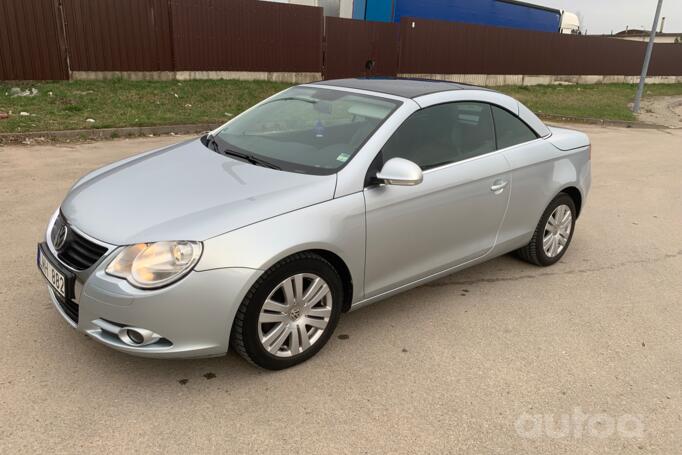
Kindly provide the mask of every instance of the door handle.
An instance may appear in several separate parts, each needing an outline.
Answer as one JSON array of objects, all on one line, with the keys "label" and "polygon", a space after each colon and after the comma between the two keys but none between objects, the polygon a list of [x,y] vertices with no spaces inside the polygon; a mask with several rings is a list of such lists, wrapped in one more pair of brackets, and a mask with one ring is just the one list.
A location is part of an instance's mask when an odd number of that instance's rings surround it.
[{"label": "door handle", "polygon": [[496,180],[490,188],[491,191],[496,194],[500,194],[508,184],[509,182],[505,180]]}]

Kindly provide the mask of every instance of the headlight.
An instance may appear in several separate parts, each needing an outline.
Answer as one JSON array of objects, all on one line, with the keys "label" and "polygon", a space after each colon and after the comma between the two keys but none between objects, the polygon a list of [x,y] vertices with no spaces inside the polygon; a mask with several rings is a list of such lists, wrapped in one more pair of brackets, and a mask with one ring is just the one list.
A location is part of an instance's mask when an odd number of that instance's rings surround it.
[{"label": "headlight", "polygon": [[162,287],[178,280],[190,271],[197,264],[202,252],[202,246],[201,242],[183,241],[163,241],[149,244],[136,244],[124,248],[106,268],[106,273],[110,275],[125,279],[134,286],[145,289]]}]

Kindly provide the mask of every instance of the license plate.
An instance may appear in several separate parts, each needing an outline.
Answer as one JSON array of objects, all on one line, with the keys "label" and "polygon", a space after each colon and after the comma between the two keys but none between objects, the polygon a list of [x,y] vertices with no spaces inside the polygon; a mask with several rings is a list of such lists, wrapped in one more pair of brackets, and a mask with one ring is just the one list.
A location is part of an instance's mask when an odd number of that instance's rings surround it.
[{"label": "license plate", "polygon": [[54,290],[61,296],[65,298],[66,296],[66,278],[58,269],[51,264],[40,248],[38,248],[38,265],[43,274]]}]

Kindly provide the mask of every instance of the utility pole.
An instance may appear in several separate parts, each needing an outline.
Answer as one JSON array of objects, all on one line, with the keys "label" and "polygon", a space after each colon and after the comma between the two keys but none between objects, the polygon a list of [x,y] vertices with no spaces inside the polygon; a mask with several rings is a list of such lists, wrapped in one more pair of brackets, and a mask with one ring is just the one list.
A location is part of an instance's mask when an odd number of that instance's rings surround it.
[{"label": "utility pole", "polygon": [[655,40],[656,32],[662,8],[663,0],[658,0],[658,4],[649,40],[646,51],[645,58],[640,79],[639,84],[634,103],[633,110],[634,113],[639,113],[640,109],[641,98],[643,93],[646,78]]}]

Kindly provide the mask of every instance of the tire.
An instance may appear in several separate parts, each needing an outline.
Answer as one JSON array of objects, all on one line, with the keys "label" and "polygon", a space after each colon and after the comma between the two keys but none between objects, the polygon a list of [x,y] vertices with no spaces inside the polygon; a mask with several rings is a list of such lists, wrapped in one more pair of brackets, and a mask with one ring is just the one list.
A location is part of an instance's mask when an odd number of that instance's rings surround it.
[{"label": "tire", "polygon": [[[560,193],[552,200],[545,210],[540,219],[529,243],[524,247],[516,251],[518,257],[530,263],[540,266],[549,266],[554,264],[561,259],[568,249],[574,232],[576,217],[576,209],[573,199],[565,193]],[[562,206],[567,208],[570,213],[570,221],[564,224],[569,230],[566,235],[565,229],[547,225],[550,218]],[[549,255],[545,248],[542,241],[549,235],[557,238],[557,245],[561,247],[555,254],[551,254],[554,250],[550,248]],[[556,229],[556,232],[547,230],[545,229]],[[562,240],[566,242],[561,246]]]},{"label": "tire", "polygon": [[[277,370],[288,368],[303,362],[316,354],[330,338],[339,320],[344,296],[341,277],[332,264],[317,254],[305,252],[293,255],[280,261],[264,273],[251,288],[238,309],[232,328],[230,344],[235,351],[252,364],[266,369]],[[322,294],[318,302],[312,302]]]}]

